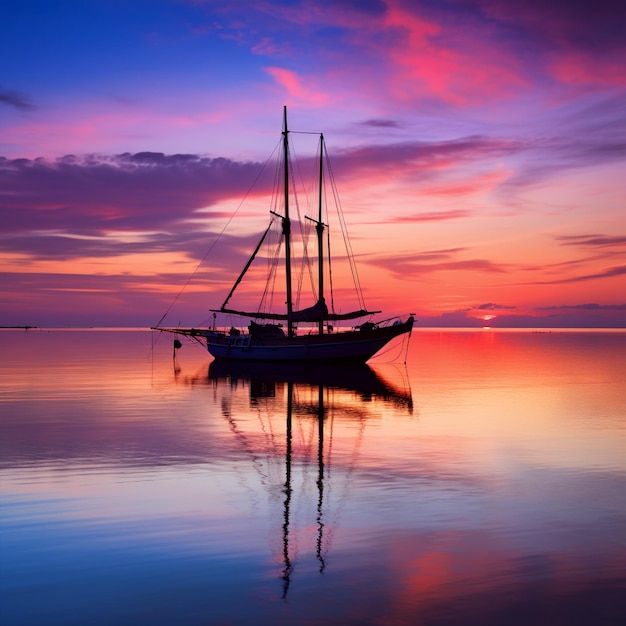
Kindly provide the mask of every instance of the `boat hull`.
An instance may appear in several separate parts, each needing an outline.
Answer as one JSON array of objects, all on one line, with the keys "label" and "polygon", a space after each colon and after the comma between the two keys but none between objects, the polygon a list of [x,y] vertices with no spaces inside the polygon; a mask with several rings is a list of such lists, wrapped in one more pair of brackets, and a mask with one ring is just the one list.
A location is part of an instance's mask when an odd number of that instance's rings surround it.
[{"label": "boat hull", "polygon": [[229,361],[290,362],[321,362],[364,363],[368,360],[394,338],[410,332],[413,324],[413,317],[404,322],[396,325],[368,330],[319,335],[313,334],[293,337],[257,338],[247,335],[231,336],[210,332],[206,334],[207,349],[215,359]]}]

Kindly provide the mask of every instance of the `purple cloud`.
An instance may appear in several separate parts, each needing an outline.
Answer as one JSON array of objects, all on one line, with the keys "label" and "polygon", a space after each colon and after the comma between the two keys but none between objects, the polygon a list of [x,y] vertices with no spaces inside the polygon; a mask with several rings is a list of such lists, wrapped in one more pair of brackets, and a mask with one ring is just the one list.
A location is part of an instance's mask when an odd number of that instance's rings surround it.
[{"label": "purple cloud", "polygon": [[471,136],[453,140],[428,142],[408,141],[382,145],[372,145],[344,151],[338,156],[333,158],[333,164],[340,163],[342,167],[348,167],[353,170],[377,168],[385,170],[396,169],[400,166],[420,167],[419,171],[426,173],[429,168],[438,168],[446,164],[469,162],[486,158],[493,159],[498,157],[514,155],[527,149],[527,144],[522,141],[475,136]]},{"label": "purple cloud", "polygon": [[[189,154],[168,155],[157,152],[141,152],[137,154],[66,156],[53,160],[0,158],[0,208],[3,213],[2,248],[8,251],[29,254],[39,258],[71,258],[81,256],[107,256],[121,253],[174,250],[187,250],[199,258],[200,243],[224,224],[229,215],[211,209],[216,203],[243,198],[262,168],[260,163],[235,161],[230,159]],[[358,177],[374,169],[406,169],[423,172],[424,177],[430,168],[438,169],[443,162],[455,162],[519,150],[518,144],[476,137],[452,142],[406,142],[389,146],[370,146],[342,152],[333,161],[334,168],[348,177]],[[468,211],[456,209],[445,212],[431,212],[397,218],[399,222],[430,221],[466,217]],[[269,196],[273,182],[271,168],[265,169],[253,193]],[[134,243],[119,243],[113,236],[117,231],[147,233]],[[205,209],[203,235],[188,224],[190,219],[198,220],[200,208]]]},{"label": "purple cloud", "polygon": [[508,310],[515,309],[517,306],[511,306],[503,305],[492,303],[483,303],[485,304],[478,305],[475,309],[482,310],[489,310],[493,311],[502,310]]},{"label": "purple cloud", "polygon": [[464,218],[471,215],[470,211],[463,209],[452,209],[446,211],[426,212],[422,212],[411,215],[407,215],[389,218],[385,220],[385,223],[396,223],[400,224],[437,221],[444,221],[452,219]]},{"label": "purple cloud", "polygon": [[403,124],[395,120],[387,119],[369,119],[357,124],[360,126],[379,128],[402,128]]},{"label": "purple cloud", "polygon": [[615,236],[593,235],[571,235],[567,236],[557,236],[556,239],[562,242],[562,245],[589,247],[607,247],[620,246],[626,244],[626,236]]},{"label": "purple cloud", "polygon": [[573,283],[612,277],[626,274],[626,266],[616,266],[601,272],[596,272],[596,273],[580,275],[566,278],[547,281],[539,281],[533,284],[542,284],[546,285],[553,284],[560,284]]},{"label": "purple cloud", "polygon": [[[80,158],[70,155],[54,161],[0,158],[0,207],[3,213],[3,246],[17,252],[23,243],[26,251],[35,253],[48,235],[58,239],[51,247],[61,243],[80,253],[93,245],[87,241],[69,240],[71,235],[105,236],[117,231],[145,231],[156,234],[146,237],[153,250],[164,247],[166,232],[171,243],[185,244],[198,238],[187,222],[184,235],[174,232],[191,218],[198,219],[198,208],[209,208],[216,203],[233,198],[240,200],[245,194],[261,167],[258,163],[238,163],[228,159],[203,157],[195,155],[166,155],[159,153],[139,153],[110,156],[91,155]],[[227,214],[209,211],[205,216],[208,228],[213,223],[216,229],[225,222]],[[271,176],[260,179],[257,192],[266,193],[270,189]],[[105,251],[114,244],[100,241],[98,245]],[[139,244],[130,244],[128,250],[135,246],[139,252],[146,248]]]},{"label": "purple cloud", "polygon": [[412,277],[424,274],[445,271],[476,271],[488,273],[503,273],[507,271],[506,267],[486,259],[455,259],[456,252],[463,251],[464,247],[455,249],[418,253],[412,255],[364,257],[362,262],[386,269],[397,277],[407,280]]},{"label": "purple cloud", "polygon": [[557,305],[541,307],[537,307],[536,310],[561,310],[568,309],[592,311],[613,311],[626,310],[626,304],[615,304],[603,305],[596,303],[586,303],[588,304],[568,305]]},{"label": "purple cloud", "polygon": [[520,33],[525,33],[526,38],[545,49],[560,47],[574,48],[593,52],[623,49],[623,35],[626,24],[626,13],[623,2],[619,0],[601,0],[591,3],[585,1],[553,0],[549,3],[532,0],[511,0],[505,3],[500,3],[489,0],[470,1],[466,4],[476,6],[483,14]]},{"label": "purple cloud", "polygon": [[30,99],[25,95],[17,91],[2,89],[0,86],[0,103],[23,112],[32,110],[36,108]]}]

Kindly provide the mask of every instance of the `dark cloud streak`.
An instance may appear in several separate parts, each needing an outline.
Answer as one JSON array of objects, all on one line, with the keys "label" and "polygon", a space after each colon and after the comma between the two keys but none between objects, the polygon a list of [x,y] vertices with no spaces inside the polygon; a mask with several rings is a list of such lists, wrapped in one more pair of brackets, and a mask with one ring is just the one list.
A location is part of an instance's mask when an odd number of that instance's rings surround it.
[{"label": "dark cloud streak", "polygon": [[23,112],[31,111],[37,108],[27,96],[18,91],[2,89],[0,85],[0,103]]},{"label": "dark cloud streak", "polygon": [[[20,159],[10,160],[0,157],[0,207],[4,213],[4,233],[20,233],[33,229],[70,229],[73,233],[99,235],[115,230],[160,230],[196,216],[196,210],[230,198],[242,199],[261,167],[258,163],[240,163],[222,158],[211,158],[192,155],[166,155],[159,153],[140,153],[112,156],[91,155],[81,158],[70,155],[54,161]],[[264,189],[265,180],[260,182],[260,190]]]},{"label": "dark cloud streak", "polygon": [[568,46],[572,48],[597,52],[623,48],[626,25],[626,12],[624,3],[620,0],[596,0],[592,3],[585,0],[553,0],[546,2],[539,0],[510,0],[504,3],[487,0],[470,0],[469,4],[475,4],[483,14],[515,31],[525,33],[524,38],[547,48]]},{"label": "dark cloud streak", "polygon": [[388,119],[370,119],[359,123],[360,126],[378,128],[402,128],[402,124],[394,120]]},{"label": "dark cloud streak", "polygon": [[606,236],[597,234],[599,235],[579,235],[557,236],[556,239],[566,246],[599,247],[614,247],[626,245],[626,236]]},{"label": "dark cloud streak", "polygon": [[448,249],[400,256],[378,256],[374,258],[363,258],[364,263],[383,268],[404,280],[409,280],[420,275],[444,271],[474,271],[492,274],[501,274],[507,272],[506,268],[487,259],[476,258],[464,259],[455,258],[458,252],[463,252],[464,248]]},{"label": "dark cloud streak", "polygon": [[601,305],[597,303],[586,303],[588,304],[568,305],[556,305],[541,307],[537,307],[536,310],[559,310],[568,309],[592,311],[613,311],[626,310],[626,304],[621,304]]},{"label": "dark cloud streak", "polygon": [[580,275],[571,277],[547,281],[539,281],[533,284],[547,285],[556,284],[562,284],[582,282],[606,278],[610,278],[626,274],[626,266],[615,266],[604,271],[591,274]]},{"label": "dark cloud streak", "polygon": [[506,310],[515,309],[516,307],[512,305],[504,305],[493,303],[485,303],[475,307],[479,310],[491,310],[489,311]]}]

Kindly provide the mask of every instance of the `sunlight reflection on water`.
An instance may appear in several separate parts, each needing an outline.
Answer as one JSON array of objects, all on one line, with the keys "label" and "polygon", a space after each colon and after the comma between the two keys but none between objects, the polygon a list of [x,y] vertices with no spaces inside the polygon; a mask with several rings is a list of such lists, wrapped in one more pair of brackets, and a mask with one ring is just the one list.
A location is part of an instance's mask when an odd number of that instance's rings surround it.
[{"label": "sunlight reflection on water", "polygon": [[453,332],[432,330],[414,332],[407,366],[374,362],[371,368],[343,371],[330,368],[277,372],[212,366],[205,352],[185,344],[173,364],[171,344],[141,331],[1,331],[0,423],[2,619],[6,624],[333,623],[453,624],[616,623],[626,609],[623,589],[626,582],[626,383],[626,333]]}]

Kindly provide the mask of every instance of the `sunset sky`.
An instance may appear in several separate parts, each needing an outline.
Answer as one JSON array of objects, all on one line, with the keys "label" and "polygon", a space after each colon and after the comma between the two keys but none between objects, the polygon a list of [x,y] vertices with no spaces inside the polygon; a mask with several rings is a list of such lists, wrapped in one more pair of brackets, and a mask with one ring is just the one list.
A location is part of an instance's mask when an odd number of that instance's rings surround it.
[{"label": "sunset sky", "polygon": [[368,306],[390,315],[415,312],[421,326],[626,326],[626,5],[616,0],[327,0],[3,0],[0,4],[0,129],[1,291],[0,326],[151,326],[168,310],[167,324],[200,324],[220,304],[267,221],[269,205],[260,195],[234,218],[219,246],[210,250],[279,140],[283,105],[287,105],[292,129],[324,132]]}]

